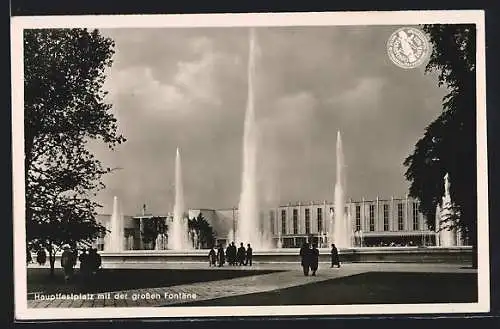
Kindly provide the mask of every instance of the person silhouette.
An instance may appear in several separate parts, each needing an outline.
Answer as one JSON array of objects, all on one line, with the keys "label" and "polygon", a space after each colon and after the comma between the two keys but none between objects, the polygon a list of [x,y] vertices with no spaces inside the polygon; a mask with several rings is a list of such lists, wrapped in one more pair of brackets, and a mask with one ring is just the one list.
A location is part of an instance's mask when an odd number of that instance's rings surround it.
[{"label": "person silhouette", "polygon": [[253,251],[250,244],[247,244],[246,254],[246,258],[245,265],[253,266],[252,265]]},{"label": "person silhouette", "polygon": [[331,247],[332,247],[331,252],[331,267],[332,269],[335,265],[339,268],[340,268],[340,264],[338,250],[335,245],[336,244],[332,244]]},{"label": "person silhouette", "polygon": [[316,276],[316,271],[318,270],[319,258],[319,251],[316,244],[314,244],[313,243],[312,248],[310,251],[311,255],[310,266],[312,272],[312,276]]},{"label": "person silhouette", "polygon": [[301,267],[302,265],[304,275],[307,276],[309,275],[310,260],[310,256],[309,247],[308,243],[304,243],[300,249],[301,263]]}]

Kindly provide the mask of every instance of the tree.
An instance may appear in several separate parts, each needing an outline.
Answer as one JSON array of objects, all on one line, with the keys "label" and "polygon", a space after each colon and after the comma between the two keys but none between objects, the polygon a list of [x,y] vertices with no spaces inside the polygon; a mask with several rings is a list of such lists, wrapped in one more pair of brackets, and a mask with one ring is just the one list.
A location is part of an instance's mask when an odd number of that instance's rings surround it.
[{"label": "tree", "polygon": [[405,176],[411,182],[409,194],[420,200],[420,209],[427,218],[428,224],[433,229],[436,207],[444,193],[443,177],[448,172],[450,177],[450,195],[455,204],[457,216],[447,218],[446,229],[454,227],[465,233],[474,248],[474,265],[477,265],[477,202],[476,125],[476,31],[474,25],[426,25],[422,28],[428,35],[433,46],[433,50],[426,68],[426,73],[433,72],[438,73],[438,86],[447,86],[448,92],[444,97],[442,112],[426,129],[423,137],[416,143],[414,152],[403,161],[407,169]]},{"label": "tree", "polygon": [[201,213],[197,217],[192,219],[188,219],[188,227],[189,231],[195,231],[198,238],[198,248],[205,248],[212,247],[214,243],[215,239],[215,234],[212,227],[206,220]]},{"label": "tree", "polygon": [[51,275],[54,271],[55,253],[62,244],[68,243],[74,246],[79,242],[89,243],[105,231],[104,227],[96,222],[96,209],[101,206],[91,199],[104,186],[101,181],[102,175],[112,171],[101,164],[88,149],[89,141],[99,141],[105,143],[112,150],[126,139],[118,134],[116,120],[110,110],[112,105],[104,103],[106,92],[101,89],[105,79],[105,69],[111,65],[114,52],[114,43],[111,39],[101,36],[98,30],[88,31],[84,29],[32,29],[24,31],[24,56],[25,166],[26,196],[26,224],[27,240],[48,250],[51,261]]},{"label": "tree", "polygon": [[141,234],[143,243],[147,245],[152,244],[152,247],[154,250],[156,239],[159,233],[166,233],[168,230],[168,226],[166,223],[166,217],[154,216],[147,219],[143,219],[142,224],[142,229]]}]

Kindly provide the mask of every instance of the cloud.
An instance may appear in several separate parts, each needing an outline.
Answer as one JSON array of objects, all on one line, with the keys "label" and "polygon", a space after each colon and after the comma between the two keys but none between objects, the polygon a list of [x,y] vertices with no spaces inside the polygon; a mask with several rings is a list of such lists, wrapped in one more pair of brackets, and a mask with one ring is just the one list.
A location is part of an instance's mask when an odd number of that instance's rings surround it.
[{"label": "cloud", "polygon": [[179,110],[176,105],[177,105],[185,100],[185,95],[178,86],[165,84],[162,83],[153,77],[152,68],[144,66],[142,67],[135,66],[113,73],[106,83],[105,88],[111,90],[109,94],[109,101],[116,103],[126,99],[134,100],[134,103],[140,104],[140,110],[144,113],[153,112],[156,114],[167,111]]},{"label": "cloud", "polygon": [[340,112],[344,117],[352,119],[358,119],[362,116],[369,116],[378,114],[379,106],[384,95],[383,90],[385,83],[385,79],[378,77],[363,77],[358,79],[354,86],[328,99],[327,103],[332,106],[338,107]]}]

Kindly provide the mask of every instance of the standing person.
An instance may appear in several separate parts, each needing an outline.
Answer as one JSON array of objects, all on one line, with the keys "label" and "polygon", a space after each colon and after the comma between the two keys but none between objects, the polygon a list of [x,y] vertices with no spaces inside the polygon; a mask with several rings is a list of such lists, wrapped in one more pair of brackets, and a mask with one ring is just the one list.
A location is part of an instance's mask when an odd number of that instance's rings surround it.
[{"label": "standing person", "polygon": [[47,255],[45,249],[41,247],[40,248],[37,253],[37,259],[36,257],[37,262],[40,266],[43,265],[45,265],[47,259]]},{"label": "standing person", "polygon": [[245,259],[246,251],[244,247],[243,243],[240,243],[240,247],[238,248],[237,257],[237,262],[239,266],[245,265]]},{"label": "standing person", "polygon": [[91,248],[88,255],[89,259],[89,271],[91,275],[95,275],[98,273],[97,272],[101,266],[102,261],[100,256],[95,248]]},{"label": "standing person", "polygon": [[27,265],[28,265],[33,262],[31,252],[31,251],[28,247],[27,252],[27,257],[26,262],[27,260]]},{"label": "standing person", "polygon": [[252,265],[253,251],[250,244],[247,244],[246,254],[246,258],[245,265],[253,266]]},{"label": "standing person", "polygon": [[225,256],[228,262],[228,264],[230,267],[233,263],[232,250],[232,244],[230,244],[226,247],[225,252]]},{"label": "standing person", "polygon": [[311,251],[311,260],[310,264],[312,272],[312,276],[316,276],[316,272],[318,268],[319,260],[319,251],[316,244],[313,244]]},{"label": "standing person", "polygon": [[73,252],[68,244],[63,245],[63,252],[61,258],[61,267],[63,268],[65,281],[68,282],[72,276],[73,275],[74,267],[74,252]]},{"label": "standing person", "polygon": [[335,265],[339,268],[340,268],[340,264],[338,251],[334,243],[330,246],[332,247],[331,252],[331,268],[335,267],[333,266]]},{"label": "standing person", "polygon": [[84,278],[87,278],[89,273],[89,256],[85,248],[83,248],[81,253],[79,257],[78,258],[80,262],[80,272]]},{"label": "standing person", "polygon": [[230,245],[229,249],[231,253],[231,255],[229,261],[232,266],[235,266],[236,264],[236,247],[233,240]]},{"label": "standing person", "polygon": [[301,267],[302,265],[304,275],[307,276],[309,275],[309,268],[310,264],[309,262],[310,258],[309,253],[309,247],[308,243],[304,243],[300,250],[301,262]]},{"label": "standing person", "polygon": [[216,264],[216,253],[213,246],[209,252],[208,259],[209,257],[209,267],[217,265]]},{"label": "standing person", "polygon": [[222,244],[220,244],[218,250],[217,254],[218,264],[219,267],[222,267],[225,262],[225,257],[224,250],[222,246]]}]

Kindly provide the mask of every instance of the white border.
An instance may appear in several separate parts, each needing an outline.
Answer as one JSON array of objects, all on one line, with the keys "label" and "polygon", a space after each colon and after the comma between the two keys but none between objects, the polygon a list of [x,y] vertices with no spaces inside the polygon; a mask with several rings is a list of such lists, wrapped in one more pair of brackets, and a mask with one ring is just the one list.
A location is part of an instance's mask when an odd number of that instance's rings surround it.
[{"label": "white border", "polygon": [[[13,160],[13,191],[14,237],[15,317],[19,320],[50,319],[82,319],[164,317],[262,316],[313,315],[408,314],[465,313],[490,312],[489,269],[488,197],[486,133],[485,39],[484,12],[479,10],[455,10],[451,11],[358,12],[304,13],[215,14],[185,15],[145,15],[77,16],[13,17],[11,21],[12,96]],[[61,28],[78,27],[101,28],[136,27],[234,27],[257,26],[313,26],[344,25],[412,25],[433,23],[455,24],[460,23],[475,23],[477,28],[477,146],[478,248],[478,303],[432,304],[408,304],[289,306],[226,307],[124,308],[40,309],[27,309],[25,246],[24,154],[23,63],[23,29],[34,28]]]}]

